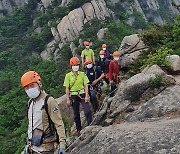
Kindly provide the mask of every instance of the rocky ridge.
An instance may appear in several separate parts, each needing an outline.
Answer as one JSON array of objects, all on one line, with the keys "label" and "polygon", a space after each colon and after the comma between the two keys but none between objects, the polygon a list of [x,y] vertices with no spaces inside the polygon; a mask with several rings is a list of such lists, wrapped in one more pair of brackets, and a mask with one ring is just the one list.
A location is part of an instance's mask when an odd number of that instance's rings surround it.
[{"label": "rocky ridge", "polygon": [[[159,154],[170,153],[175,154],[180,152],[179,147],[180,142],[179,138],[180,128],[179,121],[180,123],[180,99],[179,94],[180,90],[179,73],[180,69],[178,68],[179,60],[179,56],[175,55],[172,55],[169,57],[171,66],[170,71],[169,69],[165,70],[156,65],[145,68],[141,73],[137,74],[126,80],[125,79],[121,80],[121,84],[119,86],[116,94],[114,97],[104,100],[105,103],[100,111],[94,115],[95,119],[93,126],[87,127],[82,131],[81,140],[79,140],[70,148],[69,153],[72,154],[96,153],[101,154],[107,154],[142,153],[140,154],[153,153]],[[126,51],[122,53],[124,56],[136,52],[135,48],[139,41],[137,34],[130,36],[126,36],[120,46],[119,51],[121,52],[122,47],[127,45]],[[161,83],[153,88],[150,84],[150,79],[155,81],[158,75],[162,77]],[[137,46],[139,50],[146,48],[142,41],[141,46]],[[134,37],[137,39],[126,39],[129,38]]]}]

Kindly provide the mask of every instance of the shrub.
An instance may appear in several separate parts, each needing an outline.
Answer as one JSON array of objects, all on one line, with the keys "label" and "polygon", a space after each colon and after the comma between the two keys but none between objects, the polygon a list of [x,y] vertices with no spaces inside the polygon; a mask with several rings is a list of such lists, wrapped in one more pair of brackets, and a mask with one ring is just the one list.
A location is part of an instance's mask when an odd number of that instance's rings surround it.
[{"label": "shrub", "polygon": [[150,65],[151,66],[155,64],[159,65],[160,66],[166,67],[170,67],[170,64],[168,58],[167,60],[167,56],[171,53],[172,53],[172,49],[168,49],[168,48],[161,47],[160,49],[156,50],[157,51],[153,54],[149,54],[148,57],[148,58],[149,59],[145,60],[145,64],[144,66]]},{"label": "shrub", "polygon": [[156,74],[155,77],[156,78],[151,77],[148,82],[149,86],[153,88],[155,88],[161,86],[163,82],[163,76],[161,75]]}]

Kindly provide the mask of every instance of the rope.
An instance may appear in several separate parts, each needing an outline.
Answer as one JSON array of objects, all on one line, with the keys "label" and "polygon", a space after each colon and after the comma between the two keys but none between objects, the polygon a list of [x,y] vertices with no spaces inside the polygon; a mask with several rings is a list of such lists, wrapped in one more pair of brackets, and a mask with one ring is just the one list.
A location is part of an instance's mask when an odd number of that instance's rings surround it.
[{"label": "rope", "polygon": [[[101,106],[95,114],[96,114],[96,115],[92,121],[89,126],[91,126],[96,119],[97,117],[97,113],[101,111],[105,103],[105,101],[109,95],[116,91],[117,89],[117,88],[111,92],[107,95],[106,96],[104,99],[102,104],[101,105]],[[69,144],[71,145],[67,145],[69,146],[65,149],[65,153],[66,152],[78,141],[86,131],[85,129],[80,135],[81,136],[77,136],[79,137],[77,138],[71,143]]]}]

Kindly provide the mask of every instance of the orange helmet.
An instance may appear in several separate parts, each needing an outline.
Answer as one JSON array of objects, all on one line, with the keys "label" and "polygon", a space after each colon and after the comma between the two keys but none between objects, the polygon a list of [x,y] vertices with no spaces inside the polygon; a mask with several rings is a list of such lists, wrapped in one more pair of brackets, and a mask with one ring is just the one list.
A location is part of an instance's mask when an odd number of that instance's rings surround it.
[{"label": "orange helmet", "polygon": [[90,58],[86,58],[85,63],[88,64],[92,63],[92,59]]},{"label": "orange helmet", "polygon": [[72,57],[70,60],[70,65],[73,66],[80,65],[80,60],[76,57]]},{"label": "orange helmet", "polygon": [[105,54],[104,50],[101,50],[99,53],[99,55],[104,55]]},{"label": "orange helmet", "polygon": [[89,46],[89,42],[88,41],[84,41],[84,46]]},{"label": "orange helmet", "polygon": [[102,44],[102,48],[106,48],[108,46],[106,44]]},{"label": "orange helmet", "polygon": [[113,54],[113,56],[118,57],[120,56],[120,53],[117,51],[116,50]]},{"label": "orange helmet", "polygon": [[41,78],[37,72],[33,71],[29,71],[25,73],[21,78],[21,84],[23,88],[29,84],[35,82],[41,81]]}]

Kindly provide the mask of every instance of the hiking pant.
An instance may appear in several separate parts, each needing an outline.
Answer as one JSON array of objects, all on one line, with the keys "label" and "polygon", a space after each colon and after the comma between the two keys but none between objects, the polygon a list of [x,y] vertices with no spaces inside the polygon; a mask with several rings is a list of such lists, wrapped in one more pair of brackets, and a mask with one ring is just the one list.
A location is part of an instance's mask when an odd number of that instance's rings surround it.
[{"label": "hiking pant", "polygon": [[76,124],[76,127],[77,131],[81,131],[82,129],[82,127],[80,117],[80,110],[79,112],[80,106],[80,102],[82,106],[84,111],[85,116],[87,121],[87,126],[88,124],[89,126],[92,121],[92,119],[90,107],[89,103],[85,103],[84,97],[85,99],[85,94],[81,94],[80,96],[84,99],[82,99],[77,95],[72,95],[71,97],[72,101],[72,105],[74,114],[74,120]]},{"label": "hiking pant", "polygon": [[117,87],[115,83],[113,83],[112,85],[111,83],[110,90],[110,97],[113,97],[115,93],[115,90]]},{"label": "hiking pant", "polygon": [[89,90],[89,94],[91,103],[93,107],[94,112],[96,112],[98,109],[98,105],[97,94],[96,90],[92,89],[93,90]]}]

